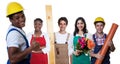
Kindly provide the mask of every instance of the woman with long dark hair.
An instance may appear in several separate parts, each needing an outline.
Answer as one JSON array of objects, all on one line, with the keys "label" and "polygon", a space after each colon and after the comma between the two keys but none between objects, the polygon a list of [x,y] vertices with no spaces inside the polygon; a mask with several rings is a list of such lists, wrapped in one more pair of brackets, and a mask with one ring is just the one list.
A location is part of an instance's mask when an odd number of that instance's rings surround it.
[{"label": "woman with long dark hair", "polygon": [[83,17],[78,17],[76,20],[75,25],[75,29],[73,34],[73,38],[71,39],[72,41],[71,45],[69,45],[69,51],[71,59],[71,63],[74,64],[90,64],[90,57],[89,53],[84,53],[83,50],[78,50],[76,47],[78,43],[79,42],[77,41],[83,37],[87,38],[92,39],[91,35],[89,34],[87,28],[85,20]]}]

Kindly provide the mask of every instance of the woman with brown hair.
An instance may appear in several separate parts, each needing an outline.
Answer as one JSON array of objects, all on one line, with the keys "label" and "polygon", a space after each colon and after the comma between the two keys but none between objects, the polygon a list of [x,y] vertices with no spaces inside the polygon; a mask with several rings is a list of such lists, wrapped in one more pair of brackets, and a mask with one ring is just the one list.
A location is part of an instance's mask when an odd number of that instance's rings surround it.
[{"label": "woman with brown hair", "polygon": [[58,25],[60,29],[59,31],[54,33],[55,39],[55,60],[56,64],[69,64],[69,60],[68,51],[68,45],[69,43],[68,42],[70,34],[67,32],[66,33],[66,28],[68,24],[68,21],[66,17],[61,17],[60,19],[59,17],[58,24]]}]

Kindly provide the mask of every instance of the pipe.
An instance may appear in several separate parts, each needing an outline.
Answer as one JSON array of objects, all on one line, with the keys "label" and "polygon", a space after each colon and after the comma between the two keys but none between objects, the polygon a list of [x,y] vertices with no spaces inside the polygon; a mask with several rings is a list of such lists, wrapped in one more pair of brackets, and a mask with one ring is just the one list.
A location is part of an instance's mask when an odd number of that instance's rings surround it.
[{"label": "pipe", "polygon": [[[108,35],[107,36],[106,40],[105,41],[103,46],[102,47],[101,52],[100,50],[100,55],[105,56],[106,53],[109,47],[108,44],[110,41],[111,40],[112,40],[115,33],[118,27],[118,25],[114,23],[113,23]],[[95,63],[96,64],[101,64],[103,59],[105,58],[101,59],[97,59]]]}]

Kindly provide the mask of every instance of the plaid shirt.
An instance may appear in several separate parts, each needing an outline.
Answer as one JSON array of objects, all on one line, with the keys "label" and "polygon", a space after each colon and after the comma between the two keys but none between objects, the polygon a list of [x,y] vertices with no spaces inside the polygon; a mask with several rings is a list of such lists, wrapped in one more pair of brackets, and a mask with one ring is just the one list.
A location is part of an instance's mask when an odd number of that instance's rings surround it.
[{"label": "plaid shirt", "polygon": [[96,44],[99,45],[103,45],[106,38],[105,39],[105,34],[103,33],[104,34],[100,37],[99,38],[97,34],[95,34]]}]

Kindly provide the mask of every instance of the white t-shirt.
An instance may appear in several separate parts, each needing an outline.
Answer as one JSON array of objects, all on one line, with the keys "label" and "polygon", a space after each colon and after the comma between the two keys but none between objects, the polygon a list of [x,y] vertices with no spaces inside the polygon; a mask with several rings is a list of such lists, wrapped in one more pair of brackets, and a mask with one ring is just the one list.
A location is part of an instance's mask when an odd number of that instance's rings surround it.
[{"label": "white t-shirt", "polygon": [[56,32],[55,35],[55,42],[58,44],[64,44],[69,41],[67,41],[68,33],[62,34],[58,32]]},{"label": "white t-shirt", "polygon": [[[25,50],[26,48],[26,42],[22,35],[18,32],[18,31],[14,30],[10,32],[9,33],[6,38],[7,43],[7,47],[15,47],[21,49],[21,51]],[[24,35],[26,36],[25,32],[21,29],[13,26],[11,24],[8,29],[8,31],[12,28],[14,28],[18,30]]]}]

